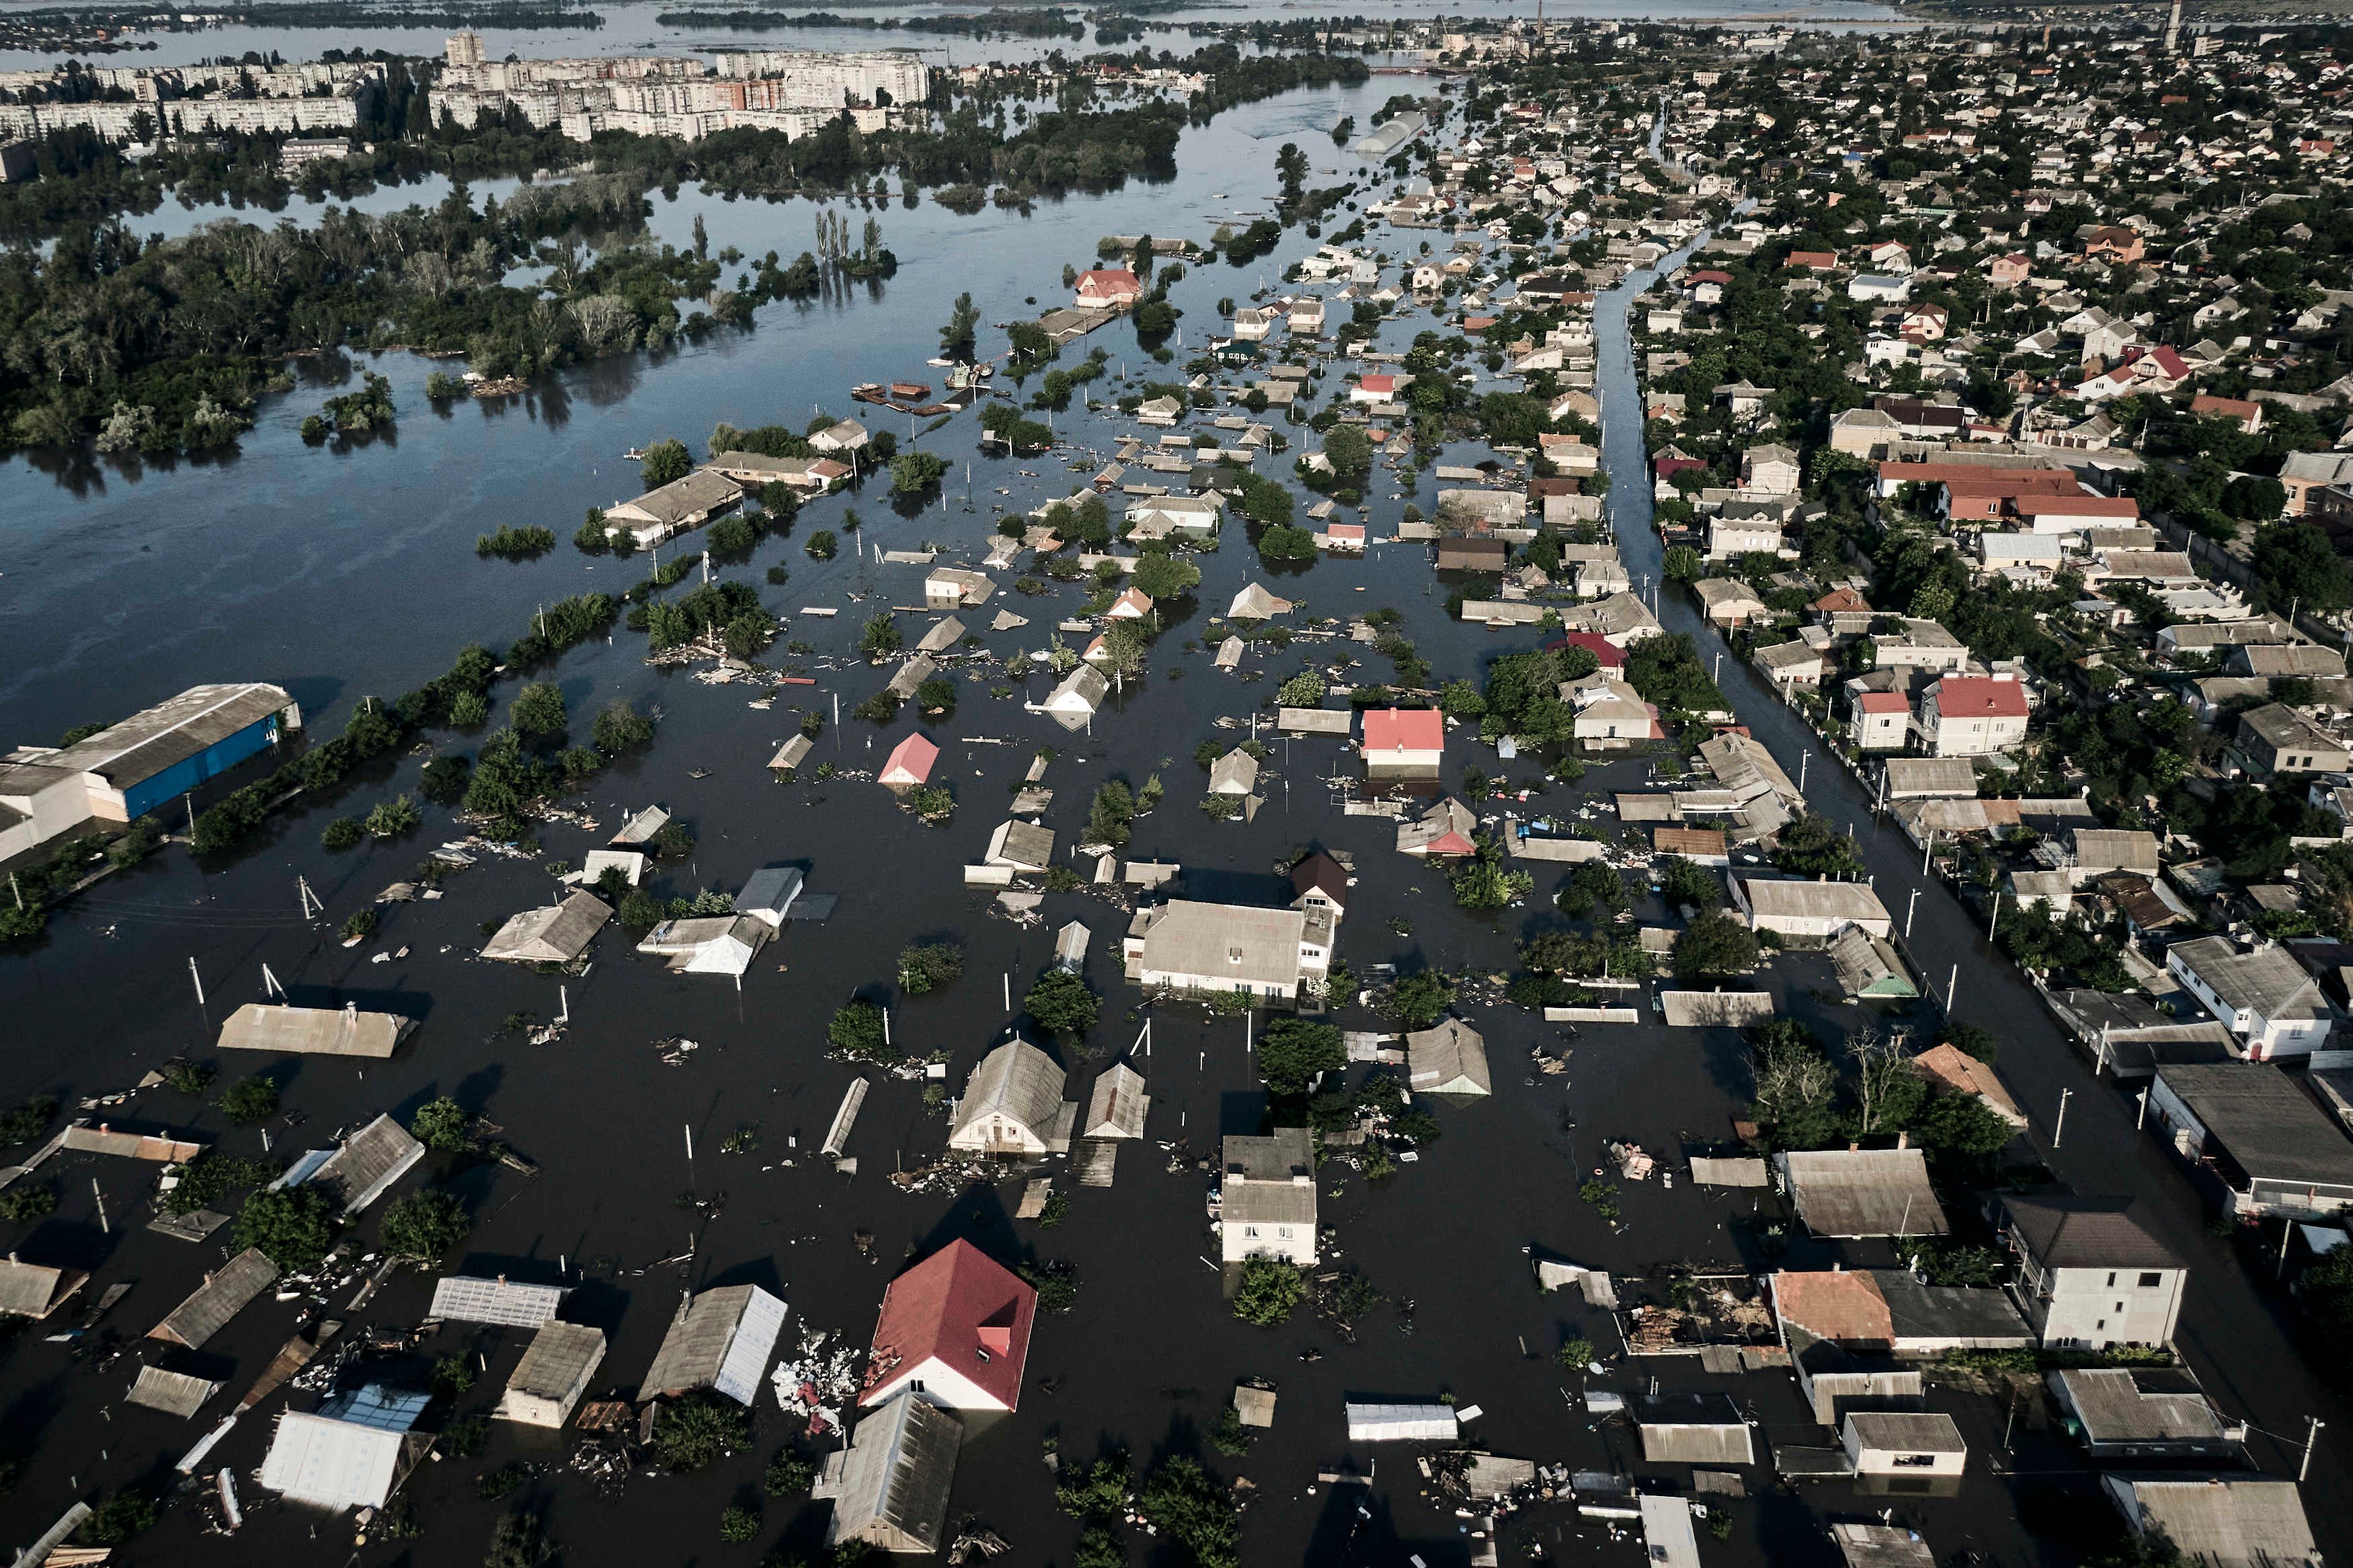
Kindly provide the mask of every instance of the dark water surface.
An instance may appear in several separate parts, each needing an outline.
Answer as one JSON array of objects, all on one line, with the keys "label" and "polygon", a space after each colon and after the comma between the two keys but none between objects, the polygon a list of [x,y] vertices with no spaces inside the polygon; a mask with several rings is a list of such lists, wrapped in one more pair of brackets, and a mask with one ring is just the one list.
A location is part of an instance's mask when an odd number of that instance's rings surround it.
[{"label": "dark water surface", "polygon": [[[537,863],[491,858],[450,880],[448,897],[390,909],[376,942],[354,951],[328,933],[453,830],[445,812],[410,841],[336,857],[318,848],[329,818],[415,786],[404,758],[202,872],[176,849],[60,911],[30,955],[0,962],[0,1102],[123,1089],[180,1052],[206,1055],[229,1008],[260,998],[264,964],[297,1002],[395,1008],[423,1026],[389,1064],[227,1061],[226,1078],[268,1068],[303,1121],[277,1151],[447,1092],[504,1126],[543,1174],[476,1166],[453,1177],[474,1214],[464,1270],[579,1287],[566,1314],[607,1329],[597,1388],[633,1392],[683,1289],[756,1282],[805,1323],[864,1342],[884,1284],[903,1258],[969,1236],[998,1257],[1070,1260],[1082,1277],[1077,1310],[1039,1324],[1020,1410],[966,1442],[954,1501],[1014,1542],[1012,1563],[1067,1563],[1077,1529],[1052,1506],[1050,1437],[1070,1458],[1195,1454],[1251,1484],[1244,1557],[1258,1563],[1465,1563],[1465,1521],[1421,1498],[1409,1451],[1350,1453],[1343,1398],[1452,1395],[1484,1410],[1474,1438],[1507,1454],[1688,1481],[1681,1467],[1642,1467],[1623,1430],[1596,1429],[1548,1357],[1564,1334],[1618,1343],[1606,1315],[1533,1289],[1526,1248],[1625,1272],[1673,1261],[1766,1268],[1765,1237],[1741,1224],[1755,1200],[1678,1184],[1630,1185],[1621,1230],[1575,1196],[1603,1142],[1714,1141],[1746,1095],[1738,1043],[1726,1034],[1593,1028],[1565,1040],[1519,1010],[1477,1006],[1498,1089],[1492,1101],[1439,1111],[1444,1136],[1386,1184],[1336,1166],[1323,1173],[1340,1257],[1390,1298],[1348,1344],[1312,1324],[1266,1333],[1228,1315],[1202,1207],[1207,1175],[1169,1171],[1160,1142],[1202,1158],[1221,1132],[1254,1130],[1262,1113],[1241,1023],[1155,1018],[1149,1146],[1124,1151],[1112,1192],[1075,1192],[1068,1223],[1051,1230],[1008,1219],[1019,1184],[903,1194],[887,1179],[938,1150],[945,1125],[914,1084],[877,1079],[849,1152],[851,1179],[807,1159],[852,1073],[822,1058],[824,1021],[853,991],[885,997],[894,953],[911,940],[953,937],[967,945],[967,974],[936,998],[898,1002],[894,1036],[961,1083],[1050,957],[1055,930],[1082,920],[1093,931],[1088,977],[1106,997],[1093,1057],[1071,1077],[1078,1098],[1140,1026],[1116,969],[1124,911],[1080,893],[1046,900],[1042,926],[1005,923],[965,889],[1002,804],[1041,744],[1061,747],[1047,822],[1067,850],[1104,777],[1165,778],[1166,804],[1137,825],[1132,853],[1188,867],[1193,895],[1272,900],[1287,852],[1314,842],[1356,852],[1359,879],[1339,952],[1358,968],[1379,963],[1510,968],[1511,942],[1551,916],[1545,869],[1536,900],[1488,921],[1453,911],[1442,878],[1393,851],[1386,821],[1342,816],[1322,778],[1345,766],[1335,744],[1277,742],[1252,826],[1216,826],[1195,809],[1203,784],[1188,753],[1267,695],[1186,647],[1251,579],[1304,601],[1297,620],[1393,606],[1443,679],[1533,637],[1446,619],[1419,547],[1275,580],[1236,526],[1147,677],[1071,738],[981,684],[963,686],[935,776],[961,803],[954,824],[925,831],[870,783],[776,784],[763,764],[794,723],[792,702],[864,696],[886,672],[833,667],[769,712],[744,692],[647,668],[641,638],[581,648],[555,668],[575,713],[619,695],[664,711],[649,756],[612,770],[586,799],[602,826],[543,833],[544,858],[579,861],[628,808],[660,801],[701,836],[662,891],[737,887],[753,868],[788,861],[841,899],[831,921],[792,926],[737,992],[600,943],[592,972],[567,985],[573,1023],[544,1048],[501,1033],[509,1014],[554,1016],[558,982],[472,961],[484,923],[546,900]],[[1219,216],[1264,208],[1284,139],[1309,149],[1319,169],[1340,166],[1322,129],[1353,112],[1362,121],[1398,79],[1294,95],[1189,132],[1175,184],[962,220],[930,205],[882,215],[900,275],[879,290],[769,309],[750,333],[658,362],[607,361],[504,404],[427,412],[427,366],[386,355],[405,416],[396,437],[346,450],[307,449],[294,435],[322,389],[272,402],[234,460],[148,471],[10,466],[0,734],[42,741],[203,679],[272,679],[339,727],[359,694],[398,692],[443,668],[456,648],[519,631],[536,604],[589,588],[619,589],[644,565],[478,561],[472,540],[503,522],[548,524],[636,491],[621,449],[667,436],[849,409],[847,385],[925,366],[949,298],[969,288],[991,322],[1058,296],[1065,261],[1083,266],[1110,232],[1205,235]],[[74,1498],[153,1478],[227,1410],[291,1330],[301,1304],[265,1300],[181,1364],[227,1389],[189,1424],[121,1404],[140,1358],[123,1352],[223,1256],[140,1230],[146,1175],[120,1163],[57,1165],[59,1215],[13,1239],[26,1256],[137,1281],[97,1336],[0,1344],[0,1448],[23,1457],[0,1542],[27,1542]],[[353,1552],[345,1522],[269,1504],[252,1484],[278,1402],[242,1421],[206,1468],[238,1477],[245,1529],[210,1537],[192,1506],[120,1560],[472,1563],[502,1509],[543,1509],[567,1563],[744,1563],[818,1516],[767,1503],[759,1544],[723,1546],[719,1510],[755,1489],[758,1468],[792,1433],[765,1391],[756,1452],[695,1479],[632,1478],[616,1500],[550,1472],[503,1504],[476,1496],[478,1474],[509,1461],[553,1465],[544,1437],[501,1429],[479,1458],[437,1461],[408,1492],[426,1533]],[[2193,1289],[2192,1354],[2219,1373],[2218,1395],[2274,1431],[2308,1403],[2265,1309],[2218,1255]],[[783,562],[796,574],[763,599],[834,656],[877,605],[916,602],[922,572],[804,557],[799,540],[840,525],[833,500],[735,575]],[[1938,892],[1924,899],[1918,949],[1970,955],[1963,1016],[2004,1008],[2005,1069],[2036,1113],[2078,1068]],[[933,540],[976,560],[997,500],[1032,504],[1081,480],[1047,460],[971,462],[979,507],[898,518],[878,492],[854,502],[890,547]],[[2078,1092],[2066,1156],[2146,1191],[2210,1261],[2184,1189],[2113,1099]],[[2026,1489],[1988,1477],[1956,1501],[1900,1501],[1940,1555],[1986,1552],[1998,1562],[2063,1561],[2011,1523]],[[1613,512],[1636,574],[1656,572],[1624,354],[1623,295],[1603,301]],[[1739,1503],[1713,1563],[1823,1560],[1819,1516],[1793,1498]],[[1312,243],[1294,231],[1263,264],[1213,267],[1176,287],[1189,339]],[[1276,1426],[1240,1460],[1202,1442],[1235,1378],[1265,1375],[1281,1385]],[[1629,1559],[1633,1549],[1561,1506],[1522,1515],[1506,1552]],[[488,1407],[524,1337],[445,1331],[419,1357],[371,1369],[394,1382],[477,1347],[490,1368],[461,1409]],[[807,245],[810,215],[790,207],[705,203],[713,245]],[[261,1152],[258,1134],[165,1090],[118,1118]],[[1005,594],[965,619],[976,631],[1001,605],[1031,625],[987,638],[992,652],[1039,647],[1077,593]],[[1786,1378],[1729,1383],[1767,1438],[1810,1443]],[[1775,973],[1787,1008],[1834,1039],[1856,1019],[1816,996],[1820,966],[1792,961]],[[353,1312],[333,1291],[325,1313],[361,1325],[414,1323],[429,1291],[409,1273]],[[815,759],[870,770],[914,721],[828,731]],[[1728,679],[1744,715],[1789,763],[1804,741],[1761,690]],[[1647,775],[1639,761],[1591,772],[1539,804],[1568,813]],[[1694,1361],[1614,1364],[1599,1386],[1709,1386]],[[1345,651],[1300,644],[1247,662],[1273,680]],[[963,464],[977,433],[968,414],[925,444]],[[2072,1468],[2049,1435],[2021,1433],[2015,1461]],[[1377,1468],[1370,1492],[1315,1487],[1319,1469]],[[1811,769],[1824,810],[1853,809],[1836,769]],[[1815,1494],[1832,1517],[1875,1516],[1885,1501]],[[2000,1445],[2000,1410],[1967,1415],[1981,1456]],[[1389,533],[1405,500],[1377,480],[1375,531]],[[1526,1065],[1538,1045],[1571,1052],[1565,1076]],[[297,877],[326,901],[319,926],[301,917]],[[658,1041],[701,1043],[683,1066],[665,1066]],[[1140,374],[1132,332],[1099,338]],[[723,1155],[730,1133],[756,1128],[755,1153]],[[2083,1504],[2080,1478],[2035,1483]],[[1458,740],[1448,769],[1493,754]],[[667,238],[691,222],[683,205],[657,220]]]}]

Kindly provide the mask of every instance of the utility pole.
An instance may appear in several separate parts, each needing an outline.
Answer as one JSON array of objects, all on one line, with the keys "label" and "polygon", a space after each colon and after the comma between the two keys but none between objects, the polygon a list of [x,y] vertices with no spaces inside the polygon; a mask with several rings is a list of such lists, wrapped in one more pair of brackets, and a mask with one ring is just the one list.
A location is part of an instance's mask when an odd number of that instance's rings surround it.
[{"label": "utility pole", "polygon": [[2324,1422],[2316,1417],[2307,1416],[2308,1426],[2307,1438],[2298,1474],[2298,1484],[2303,1484],[2308,1476],[2309,1465],[2316,1443],[2317,1432],[2325,1426]]},{"label": "utility pole", "polygon": [[1953,1011],[1957,982],[1957,963],[1953,964],[1949,978],[1946,1010],[1948,1019]]},{"label": "utility pole", "polygon": [[200,1009],[206,1005],[206,998],[195,958],[192,956],[187,960]]},{"label": "utility pole", "polygon": [[2064,1119],[2069,1101],[2072,1098],[2072,1089],[2063,1088],[2061,1100],[2053,1133],[2052,1147],[2055,1152],[2061,1145]]},{"label": "utility pole", "polygon": [[2138,1107],[2136,1122],[2136,1132],[2144,1130],[2149,1093],[2148,1089],[2145,1089],[2138,1093]]},{"label": "utility pole", "polygon": [[1905,936],[1907,943],[1912,937],[1913,923],[1915,913],[1919,890],[1916,887],[1910,890],[1905,927]]}]

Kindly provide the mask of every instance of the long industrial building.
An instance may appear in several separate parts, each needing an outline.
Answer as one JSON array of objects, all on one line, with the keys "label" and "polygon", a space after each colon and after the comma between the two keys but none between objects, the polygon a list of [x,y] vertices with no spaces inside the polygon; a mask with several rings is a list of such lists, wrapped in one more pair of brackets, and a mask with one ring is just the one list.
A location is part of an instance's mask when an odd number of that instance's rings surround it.
[{"label": "long industrial building", "polygon": [[15,857],[94,822],[128,824],[270,747],[302,724],[299,707],[282,688],[260,683],[198,686],[65,748],[26,746],[0,759],[0,860]]}]

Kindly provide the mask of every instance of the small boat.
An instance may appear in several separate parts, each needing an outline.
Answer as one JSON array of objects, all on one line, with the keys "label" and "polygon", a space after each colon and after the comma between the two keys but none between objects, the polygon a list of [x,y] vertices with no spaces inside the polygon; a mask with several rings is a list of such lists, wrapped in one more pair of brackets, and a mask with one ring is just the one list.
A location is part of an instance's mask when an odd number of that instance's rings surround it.
[{"label": "small boat", "polygon": [[902,399],[915,399],[928,397],[932,389],[928,384],[907,382],[894,382],[889,384],[889,393],[893,397]]},{"label": "small boat", "polygon": [[711,774],[711,770],[704,768],[697,768],[691,771],[689,775],[691,779],[699,780],[708,778]]},{"label": "small boat", "polygon": [[625,450],[622,456],[626,461],[642,461],[646,456],[646,450],[641,447],[632,447]]}]

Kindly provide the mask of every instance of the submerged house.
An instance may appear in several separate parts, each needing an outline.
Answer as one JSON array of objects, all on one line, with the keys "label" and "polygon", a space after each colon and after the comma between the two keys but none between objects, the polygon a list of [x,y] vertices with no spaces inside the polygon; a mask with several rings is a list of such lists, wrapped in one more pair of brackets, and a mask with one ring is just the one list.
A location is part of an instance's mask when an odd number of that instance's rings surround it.
[{"label": "submerged house", "polygon": [[1409,1088],[1414,1093],[1466,1096],[1488,1096],[1493,1090],[1482,1037],[1466,1022],[1450,1016],[1431,1028],[1406,1035]]},{"label": "submerged house", "polygon": [[1079,1107],[1061,1098],[1065,1071],[1044,1050],[1015,1037],[991,1050],[974,1070],[964,1096],[957,1101],[947,1146],[961,1152],[1035,1158],[1068,1150]]},{"label": "submerged house", "polygon": [[344,1217],[357,1215],[425,1157],[425,1145],[386,1114],[382,1114],[333,1150],[313,1150],[299,1160],[272,1184],[274,1189],[311,1185],[324,1194]]},{"label": "submerged house", "polygon": [[299,1007],[250,1002],[237,1008],[223,1025],[216,1044],[224,1050],[252,1050],[285,1054],[356,1057],[376,1059],[389,1058],[416,1025],[414,1020],[395,1014],[360,1011],[354,1004],[341,1009]]},{"label": "submerged house", "polygon": [[560,904],[525,910],[507,920],[481,952],[482,958],[505,962],[568,964],[577,960],[613,915],[609,905],[584,890],[571,894]]},{"label": "submerged house", "polygon": [[759,1381],[786,1317],[785,1303],[755,1285],[714,1288],[682,1300],[640,1388],[639,1400],[676,1396],[700,1389],[711,1389],[748,1406],[755,1400]]},{"label": "submerged house", "polygon": [[834,1505],[825,1531],[828,1546],[856,1542],[887,1553],[936,1553],[945,1543],[946,1517],[963,1427],[954,1414],[907,1391],[861,1419],[852,1432],[848,1448],[828,1455],[811,1494]]},{"label": "submerged house", "polygon": [[1256,1257],[1277,1257],[1303,1268],[1314,1266],[1318,1253],[1318,1213],[1314,1155],[1307,1129],[1280,1126],[1265,1136],[1228,1135],[1223,1141],[1219,1214],[1223,1261],[1231,1265]]},{"label": "submerged house", "polygon": [[298,1504],[333,1510],[382,1508],[432,1448],[432,1435],[413,1430],[432,1398],[426,1391],[396,1391],[372,1384],[331,1398],[314,1414],[283,1414],[259,1477],[261,1486]]},{"label": "submerged house", "polygon": [[741,977],[775,930],[754,914],[738,914],[672,919],[658,924],[636,945],[638,952],[666,958],[672,973],[720,973]]},{"label": "submerged house", "polygon": [[1124,1063],[1116,1063],[1098,1077],[1093,1086],[1081,1135],[1089,1138],[1142,1139],[1150,1103],[1145,1078]]},{"label": "submerged house", "polygon": [[1036,1291],[1030,1285],[965,1240],[958,1239],[901,1274],[885,1290],[859,1401],[860,1406],[880,1407],[905,1391],[930,1404],[949,1408],[1011,1412],[1018,1405],[1036,1310]]},{"label": "submerged house", "polygon": [[492,1415],[494,1418],[550,1428],[563,1427],[584,1395],[607,1351],[603,1331],[585,1325],[550,1321],[540,1328],[514,1371]]}]

